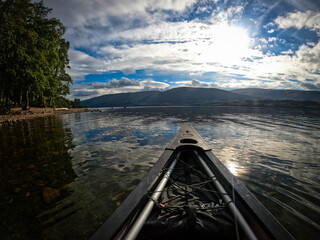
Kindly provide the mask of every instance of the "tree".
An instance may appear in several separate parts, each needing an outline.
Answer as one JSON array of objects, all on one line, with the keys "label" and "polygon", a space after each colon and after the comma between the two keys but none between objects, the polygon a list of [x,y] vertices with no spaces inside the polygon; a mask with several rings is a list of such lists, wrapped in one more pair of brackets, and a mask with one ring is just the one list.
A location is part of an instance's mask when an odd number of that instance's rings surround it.
[{"label": "tree", "polygon": [[71,77],[67,74],[66,70],[69,66],[68,52],[69,48],[69,42],[62,38],[65,32],[63,24],[57,18],[47,18],[51,10],[44,6],[42,1],[33,3],[29,0],[5,0],[0,2],[0,101],[0,105],[8,108],[10,103],[16,103],[21,106],[24,101],[23,108],[28,109],[30,104],[38,106],[54,105],[54,100],[69,93],[69,87],[72,82]]}]

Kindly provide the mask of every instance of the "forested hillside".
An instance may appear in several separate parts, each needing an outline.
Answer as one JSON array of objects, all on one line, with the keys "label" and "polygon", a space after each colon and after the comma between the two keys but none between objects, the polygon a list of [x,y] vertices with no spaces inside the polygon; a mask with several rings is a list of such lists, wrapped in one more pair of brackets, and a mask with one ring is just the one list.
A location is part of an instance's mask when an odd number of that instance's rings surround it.
[{"label": "forested hillside", "polygon": [[238,89],[231,91],[238,94],[240,94],[250,96],[257,99],[278,100],[284,100],[303,101],[309,101],[320,102],[320,91],[312,91],[290,90],[284,90],[268,89],[250,88],[247,88],[243,89]]},{"label": "forested hillside", "polygon": [[105,95],[86,100],[80,102],[90,107],[110,107],[133,106],[176,106],[211,105],[219,102],[238,101],[250,100],[250,97],[238,94],[223,90],[212,88],[194,88],[183,87],[171,89],[163,92],[151,91],[128,93],[113,94]]},{"label": "forested hillside", "polygon": [[135,106],[211,106],[220,104],[224,105],[241,106],[248,106],[289,107],[304,107],[319,108],[320,104],[320,92],[312,91],[277,90],[267,89],[257,92],[269,94],[252,94],[257,91],[250,91],[250,89],[242,89],[229,91],[213,88],[198,88],[182,87],[178,88],[174,88],[163,92],[155,91],[149,91],[129,93],[124,93],[104,95],[86,100],[80,102],[90,107],[112,107]]}]

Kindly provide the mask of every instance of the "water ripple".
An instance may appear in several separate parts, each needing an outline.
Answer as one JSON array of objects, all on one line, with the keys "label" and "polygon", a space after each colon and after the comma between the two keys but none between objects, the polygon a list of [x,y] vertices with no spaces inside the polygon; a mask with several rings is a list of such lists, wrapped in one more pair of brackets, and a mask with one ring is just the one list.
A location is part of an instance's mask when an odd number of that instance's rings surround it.
[{"label": "water ripple", "polygon": [[[311,110],[270,108],[210,107],[161,107],[149,108],[107,109],[100,113],[87,113],[61,116],[43,120],[39,119],[9,127],[0,132],[0,169],[1,183],[0,194],[5,197],[0,202],[0,206],[3,210],[1,221],[6,228],[4,238],[10,239],[14,236],[24,236],[31,239],[51,238],[60,239],[79,239],[88,238],[121,203],[135,187],[157,160],[182,123],[191,123],[221,160],[255,195],[288,230],[297,239],[317,239],[319,234],[320,196],[320,112]],[[50,204],[44,204],[41,196],[42,190],[47,186],[54,188],[61,194]]]}]

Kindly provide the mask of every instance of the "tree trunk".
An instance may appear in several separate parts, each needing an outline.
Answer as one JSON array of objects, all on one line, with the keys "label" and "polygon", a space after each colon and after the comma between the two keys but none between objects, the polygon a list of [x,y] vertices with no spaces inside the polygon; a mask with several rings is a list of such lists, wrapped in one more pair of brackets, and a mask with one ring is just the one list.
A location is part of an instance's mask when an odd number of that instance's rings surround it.
[{"label": "tree trunk", "polygon": [[47,108],[45,107],[47,107],[47,103],[44,96],[43,98],[42,96],[42,101],[43,107]]},{"label": "tree trunk", "polygon": [[3,108],[4,107],[3,104],[3,91],[0,91],[0,107]]},{"label": "tree trunk", "polygon": [[22,106],[22,101],[23,93],[21,88],[19,102],[19,106]]},{"label": "tree trunk", "polygon": [[50,101],[49,106],[52,107],[53,107],[53,97],[50,97]]},{"label": "tree trunk", "polygon": [[8,104],[9,100],[9,96],[10,95],[6,94],[5,99],[5,107],[8,109],[9,108]]},{"label": "tree trunk", "polygon": [[25,106],[23,106],[23,110],[29,110],[30,109],[29,100],[29,92],[27,89],[26,93]]},{"label": "tree trunk", "polygon": [[0,91],[0,106],[2,104],[3,100],[3,91]]},{"label": "tree trunk", "polygon": [[5,99],[4,98],[4,92],[2,91],[0,91],[0,114],[4,114],[8,111],[7,110],[4,104]]},{"label": "tree trunk", "polygon": [[29,110],[30,108],[30,103],[29,92],[27,89],[26,94],[26,110]]}]

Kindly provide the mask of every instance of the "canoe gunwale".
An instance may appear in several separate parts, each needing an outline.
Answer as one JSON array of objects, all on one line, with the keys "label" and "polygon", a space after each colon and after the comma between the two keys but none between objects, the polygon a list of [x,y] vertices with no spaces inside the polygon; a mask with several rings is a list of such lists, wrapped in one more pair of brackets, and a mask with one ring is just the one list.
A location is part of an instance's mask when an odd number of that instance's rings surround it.
[{"label": "canoe gunwale", "polygon": [[276,239],[281,240],[294,239],[278,221],[262,204],[225,166],[215,155],[210,147],[198,134],[191,125],[186,124],[181,126],[178,132],[174,138],[169,144],[159,159],[148,172],[138,185],[115,211],[100,227],[90,238],[90,240],[107,239],[122,239],[128,228],[130,227],[136,216],[138,216],[143,208],[143,205],[150,199],[145,195],[155,186],[161,181],[162,170],[170,164],[178,151],[186,149],[193,149],[198,151],[210,168],[213,173],[221,178],[220,182],[230,196],[234,192],[236,200],[235,205],[240,211],[254,230],[258,239]]},{"label": "canoe gunwale", "polygon": [[[294,239],[291,235],[279,222],[265,207],[229,170],[226,167],[215,155],[212,151],[206,151],[205,154],[212,163],[216,169],[215,171],[219,174],[222,179],[221,183],[225,188],[230,196],[233,190],[236,196],[236,204],[240,211],[245,215],[249,222],[259,222],[255,227],[261,228],[268,233],[271,239],[283,240],[287,240]],[[256,231],[259,233],[259,230]]]},{"label": "canoe gunwale", "polygon": [[134,219],[134,215],[140,212],[138,210],[142,204],[148,200],[148,198],[145,194],[158,182],[163,168],[165,168],[169,161],[174,155],[174,151],[166,149],[159,159],[149,171],[146,175],[137,186],[121,204],[115,211],[98,229],[90,238],[90,240],[109,239],[114,239],[119,233],[119,229],[123,227],[130,219]]}]

